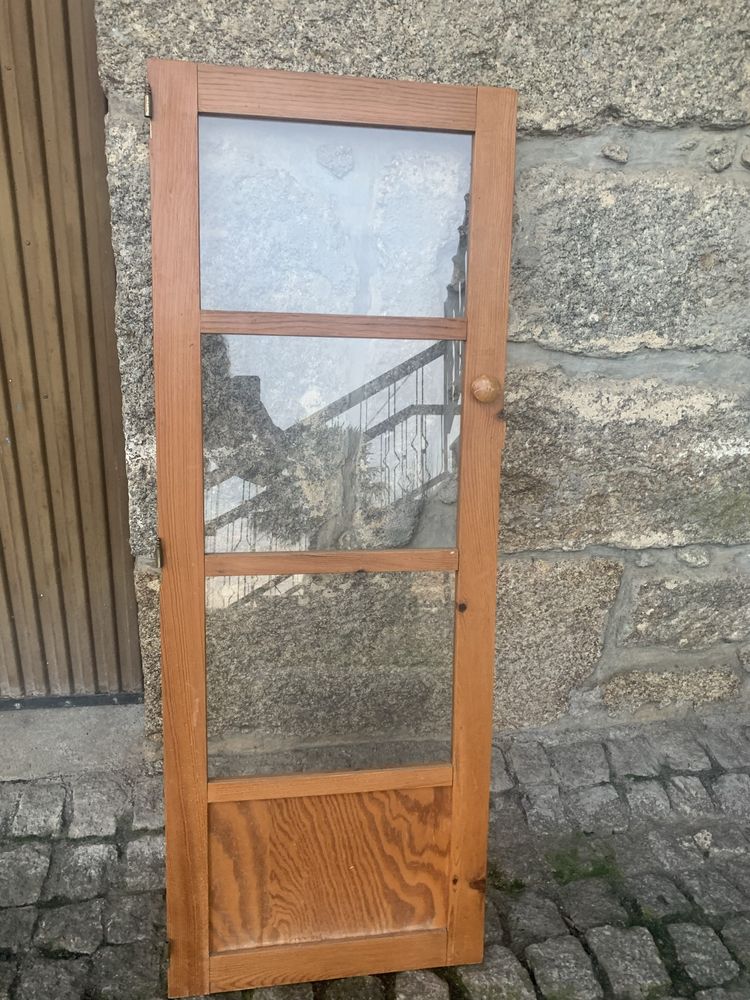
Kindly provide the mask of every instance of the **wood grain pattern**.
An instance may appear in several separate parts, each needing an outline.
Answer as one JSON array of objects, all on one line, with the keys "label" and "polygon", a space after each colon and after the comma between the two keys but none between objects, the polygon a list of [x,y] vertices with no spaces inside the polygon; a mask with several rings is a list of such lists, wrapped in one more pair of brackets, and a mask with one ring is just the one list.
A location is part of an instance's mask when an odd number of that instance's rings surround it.
[{"label": "wood grain pattern", "polygon": [[205,576],[223,576],[270,575],[293,574],[328,573],[423,571],[454,571],[458,565],[458,552],[454,549],[413,549],[386,550],[312,551],[288,552],[215,553],[205,554]]},{"label": "wood grain pattern", "polygon": [[201,65],[198,69],[199,112],[324,122],[470,132],[474,131],[476,90],[470,87],[349,77],[335,77],[306,73]]},{"label": "wood grain pattern", "polygon": [[284,944],[445,927],[446,917],[451,789],[443,787],[210,804],[209,809],[211,952],[219,952],[255,946]]},{"label": "wood grain pattern", "polygon": [[414,317],[368,316],[325,314],[249,312],[212,311],[204,310],[201,314],[201,329],[204,334],[286,335],[291,336],[429,340],[464,340],[466,336],[466,320],[460,319]]},{"label": "wood grain pattern", "polygon": [[208,783],[208,802],[232,802],[250,800],[284,798],[313,795],[324,795],[402,789],[448,787],[452,784],[452,769],[450,764],[436,764],[413,767],[314,773],[264,776],[235,779],[215,779]]},{"label": "wood grain pattern", "polygon": [[214,955],[210,957],[210,988],[212,992],[242,989],[250,982],[262,986],[381,973],[409,969],[436,967],[445,965],[446,933],[443,929],[383,935],[257,948]]},{"label": "wood grain pattern", "polygon": [[207,779],[203,535],[203,479],[200,347],[198,216],[197,85],[195,64],[149,62],[149,80],[159,112],[153,121],[151,161],[158,520],[165,556],[161,590],[161,611],[168,936],[170,941],[169,990],[171,997],[208,992],[208,938]]},{"label": "wood grain pattern", "polygon": [[[458,543],[460,562],[456,583],[457,612],[455,637],[453,720],[454,788],[452,822],[452,878],[448,933],[448,964],[480,962],[483,949],[484,899],[491,746],[500,460],[503,440],[502,394],[495,403],[482,403],[465,393],[462,417],[462,438],[459,476]],[[484,373],[502,380],[504,375],[514,169],[515,93],[478,87],[476,131],[473,154],[469,240],[467,311],[468,324],[464,376],[467,386]]]}]

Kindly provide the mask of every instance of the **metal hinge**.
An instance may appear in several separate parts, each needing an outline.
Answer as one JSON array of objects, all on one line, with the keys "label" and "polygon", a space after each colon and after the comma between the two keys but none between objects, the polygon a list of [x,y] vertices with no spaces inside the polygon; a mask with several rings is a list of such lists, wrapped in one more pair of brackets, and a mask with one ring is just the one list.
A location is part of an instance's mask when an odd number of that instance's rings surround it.
[{"label": "metal hinge", "polygon": [[153,103],[152,92],[150,86],[147,86],[144,92],[144,118],[151,120],[153,116]]},{"label": "metal hinge", "polygon": [[154,561],[157,569],[162,570],[164,563],[164,547],[161,538],[157,538],[156,546],[154,550]]}]

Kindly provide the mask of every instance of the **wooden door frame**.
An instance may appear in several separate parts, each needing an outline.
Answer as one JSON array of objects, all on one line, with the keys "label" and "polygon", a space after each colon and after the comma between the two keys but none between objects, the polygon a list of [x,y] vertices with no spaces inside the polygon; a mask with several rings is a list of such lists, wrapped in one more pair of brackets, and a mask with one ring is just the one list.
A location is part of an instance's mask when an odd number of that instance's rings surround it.
[{"label": "wooden door frame", "polygon": [[[169,995],[182,996],[259,984],[482,961],[492,719],[496,562],[500,461],[504,433],[503,398],[484,404],[463,393],[457,549],[332,552],[204,554],[201,377],[201,335],[214,333],[281,334],[465,340],[464,386],[485,372],[504,379],[513,184],[516,94],[513,90],[387,81],[208,66],[185,62],[149,60],[148,70],[153,110],[151,149],[154,345],[159,530],[164,552],[161,601],[169,966]],[[473,133],[466,319],[200,312],[199,280],[198,117],[202,113]],[[208,780],[206,731],[205,576],[277,571],[292,572],[455,570],[455,635],[451,764],[369,771]],[[328,942],[282,945],[209,955],[208,802],[448,785],[453,787],[447,928]],[[288,974],[291,962],[300,977]]]}]

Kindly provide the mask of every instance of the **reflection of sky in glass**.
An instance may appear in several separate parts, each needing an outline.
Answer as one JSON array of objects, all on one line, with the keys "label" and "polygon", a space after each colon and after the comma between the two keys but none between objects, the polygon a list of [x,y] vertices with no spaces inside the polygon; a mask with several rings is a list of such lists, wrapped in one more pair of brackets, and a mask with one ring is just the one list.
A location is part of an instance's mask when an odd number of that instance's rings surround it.
[{"label": "reflection of sky in glass", "polygon": [[469,186],[471,139],[468,135],[220,117],[200,117],[201,262],[202,306],[211,309],[324,312],[382,315],[443,315],[464,213]]},{"label": "reflection of sky in glass", "polygon": [[[225,338],[228,348],[231,376],[244,375],[259,376],[262,401],[274,423],[284,429],[387,372],[430,347],[429,341],[379,340],[344,338],[229,336]],[[443,362],[439,360],[406,377],[411,380],[424,379],[425,396],[433,403],[443,402]],[[371,397],[368,406],[378,405],[376,399]],[[413,399],[413,389],[408,395]]]}]

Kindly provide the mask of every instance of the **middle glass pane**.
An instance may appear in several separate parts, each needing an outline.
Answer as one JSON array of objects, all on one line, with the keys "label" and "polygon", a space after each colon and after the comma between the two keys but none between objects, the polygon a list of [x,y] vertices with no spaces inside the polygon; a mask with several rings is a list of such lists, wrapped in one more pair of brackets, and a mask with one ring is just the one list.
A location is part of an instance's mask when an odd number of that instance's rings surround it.
[{"label": "middle glass pane", "polygon": [[239,335],[204,335],[202,342],[205,516],[206,552],[228,552],[456,546],[456,508],[461,382],[461,342]]}]

